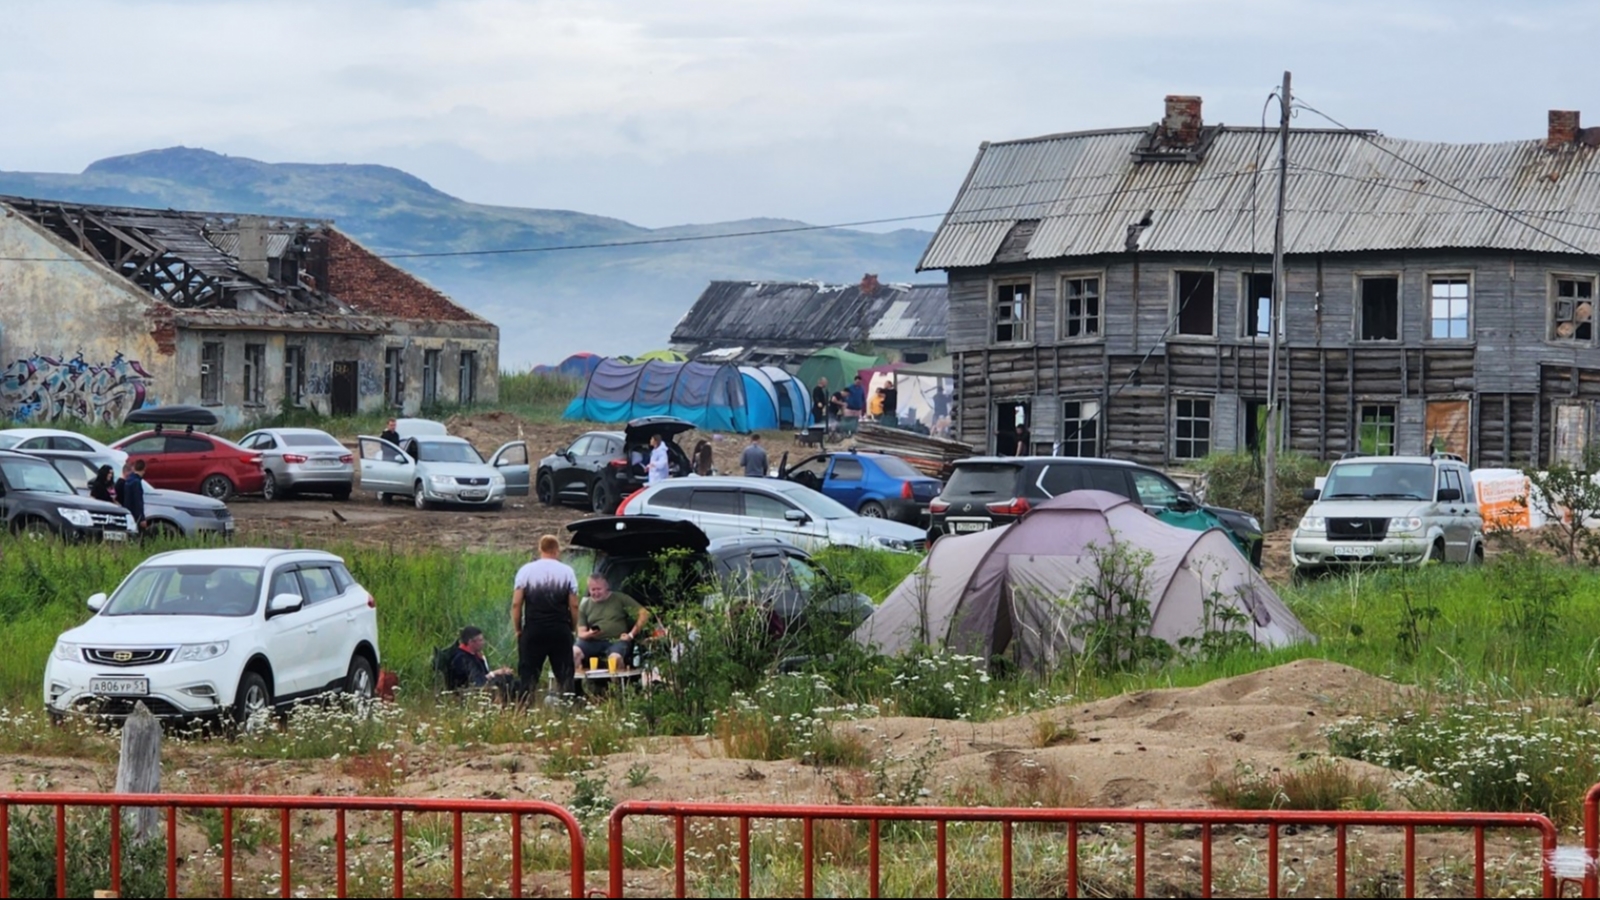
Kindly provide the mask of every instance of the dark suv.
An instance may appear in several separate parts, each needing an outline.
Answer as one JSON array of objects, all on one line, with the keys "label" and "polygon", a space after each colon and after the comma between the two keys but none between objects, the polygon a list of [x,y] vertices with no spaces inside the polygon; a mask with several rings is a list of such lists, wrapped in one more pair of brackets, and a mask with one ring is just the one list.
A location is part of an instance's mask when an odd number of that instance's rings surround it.
[{"label": "dark suv", "polygon": [[1104,490],[1137,501],[1157,516],[1184,527],[1205,527],[1214,524],[1223,528],[1258,569],[1261,563],[1262,531],[1255,517],[1240,511],[1201,505],[1164,473],[1134,463],[1111,459],[1068,457],[976,457],[957,461],[942,493],[930,503],[929,542],[942,535],[976,532],[1011,523],[1039,502],[1077,489]]},{"label": "dark suv", "polygon": [[55,535],[67,540],[126,541],[137,533],[132,517],[120,506],[79,495],[68,481],[48,461],[23,453],[0,451],[0,516],[14,535]]},{"label": "dark suv", "polygon": [[575,504],[589,508],[599,515],[610,515],[626,496],[646,484],[645,464],[650,453],[649,438],[658,434],[668,449],[670,473],[674,476],[687,475],[692,469],[690,460],[675,440],[675,436],[696,428],[693,423],[675,417],[655,416],[630,420],[624,431],[597,431],[584,433],[566,448],[541,459],[535,474],[535,495],[544,505]]}]

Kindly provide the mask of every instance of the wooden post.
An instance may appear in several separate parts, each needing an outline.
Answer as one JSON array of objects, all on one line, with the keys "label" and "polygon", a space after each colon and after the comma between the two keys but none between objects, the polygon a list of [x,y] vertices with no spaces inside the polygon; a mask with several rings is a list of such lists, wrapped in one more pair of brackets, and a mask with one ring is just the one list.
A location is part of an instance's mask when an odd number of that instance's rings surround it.
[{"label": "wooden post", "polygon": [[[160,723],[140,701],[124,723],[121,750],[115,785],[115,793],[156,794],[161,792],[161,746],[162,732]],[[160,825],[160,811],[152,806],[129,811],[124,821],[131,820],[132,828],[128,840],[133,845],[145,843],[159,835]]]}]

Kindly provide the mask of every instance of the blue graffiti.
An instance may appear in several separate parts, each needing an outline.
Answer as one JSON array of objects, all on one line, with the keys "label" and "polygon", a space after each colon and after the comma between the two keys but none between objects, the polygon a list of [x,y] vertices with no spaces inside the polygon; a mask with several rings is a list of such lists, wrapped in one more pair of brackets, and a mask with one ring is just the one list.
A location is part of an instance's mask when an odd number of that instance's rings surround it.
[{"label": "blue graffiti", "polygon": [[141,407],[157,405],[149,390],[150,376],[139,361],[128,359],[119,351],[109,363],[97,364],[86,362],[80,350],[74,357],[36,355],[12,362],[0,375],[0,414],[19,422],[50,422],[72,419],[99,424],[120,425],[128,413]]}]

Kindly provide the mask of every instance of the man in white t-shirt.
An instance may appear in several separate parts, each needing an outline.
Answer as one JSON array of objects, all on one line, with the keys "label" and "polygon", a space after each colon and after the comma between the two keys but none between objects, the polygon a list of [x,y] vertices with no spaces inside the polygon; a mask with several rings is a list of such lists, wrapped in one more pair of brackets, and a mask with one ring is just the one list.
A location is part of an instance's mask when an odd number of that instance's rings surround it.
[{"label": "man in white t-shirt", "polygon": [[654,485],[670,478],[670,465],[667,447],[659,435],[651,435],[650,440],[651,449],[647,473],[647,485]]},{"label": "man in white t-shirt", "polygon": [[572,648],[578,620],[579,605],[576,574],[572,568],[559,560],[560,544],[554,535],[544,535],[539,542],[539,558],[521,567],[515,576],[511,619],[519,650],[518,674],[524,693],[533,696],[547,658],[560,692],[564,694],[575,694]]}]

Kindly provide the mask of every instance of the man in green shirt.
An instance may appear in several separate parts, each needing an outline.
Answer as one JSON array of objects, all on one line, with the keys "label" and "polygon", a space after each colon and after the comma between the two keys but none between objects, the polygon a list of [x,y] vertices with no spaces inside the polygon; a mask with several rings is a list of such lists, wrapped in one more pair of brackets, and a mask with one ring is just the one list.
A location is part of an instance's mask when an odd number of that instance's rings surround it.
[{"label": "man in green shirt", "polygon": [[617,657],[619,668],[632,656],[632,645],[649,618],[650,612],[627,594],[611,590],[605,575],[591,574],[588,581],[588,596],[579,604],[579,620],[577,648],[581,659]]}]

